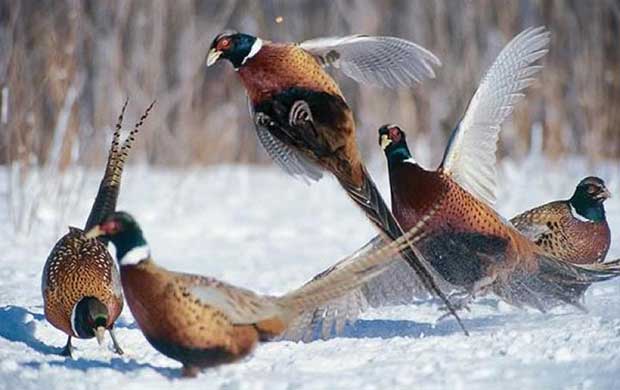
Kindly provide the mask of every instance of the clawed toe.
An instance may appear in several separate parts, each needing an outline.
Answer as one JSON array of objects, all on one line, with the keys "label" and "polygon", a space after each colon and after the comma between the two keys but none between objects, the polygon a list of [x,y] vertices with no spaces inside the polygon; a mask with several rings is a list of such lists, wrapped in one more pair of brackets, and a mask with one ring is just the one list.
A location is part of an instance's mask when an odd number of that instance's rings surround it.
[{"label": "clawed toe", "polygon": [[254,118],[255,122],[256,125],[260,127],[265,127],[274,126],[275,124],[273,120],[267,115],[261,112],[257,112],[259,113],[256,113]]},{"label": "clawed toe", "polygon": [[298,100],[292,105],[289,117],[289,124],[292,126],[296,126],[300,125],[305,122],[312,122],[313,119],[310,108],[307,102],[302,100]]}]

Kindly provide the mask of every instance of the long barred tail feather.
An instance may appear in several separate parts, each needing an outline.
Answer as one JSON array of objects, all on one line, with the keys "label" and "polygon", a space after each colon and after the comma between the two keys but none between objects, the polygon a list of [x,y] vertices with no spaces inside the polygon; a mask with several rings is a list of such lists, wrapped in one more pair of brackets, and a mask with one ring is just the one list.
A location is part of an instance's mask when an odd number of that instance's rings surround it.
[{"label": "long barred tail feather", "polygon": [[600,263],[594,264],[590,266],[596,269],[599,269],[611,271],[620,270],[620,259],[616,259],[614,260],[606,261],[602,263]]},{"label": "long barred tail feather", "polygon": [[285,310],[285,323],[294,323],[294,320],[308,312],[312,312],[329,301],[344,296],[385,271],[392,263],[400,260],[396,255],[409,245],[411,241],[417,241],[421,235],[423,225],[421,224],[406,235],[398,239],[360,256],[353,255],[323,273],[321,277],[316,277],[301,287],[277,299],[277,304]]},{"label": "long barred tail feather", "polygon": [[102,218],[108,213],[115,210],[118,194],[118,184],[115,179],[115,175],[121,136],[122,124],[128,103],[128,99],[126,99],[123,105],[115,127],[104,173],[95,199],[85,225],[85,230],[89,230],[94,226],[99,223]]},{"label": "long barred tail feather", "polygon": [[120,139],[123,119],[128,103],[128,98],[124,103],[116,124],[109,152],[104,175],[100,183],[99,189],[85,225],[85,230],[89,230],[100,222],[104,216],[115,210],[120,188],[122,172],[130,150],[137,134],[139,129],[143,124],[155,102],[151,103],[133,129],[125,140],[121,146]]},{"label": "long barred tail feather", "polygon": [[541,253],[537,255],[539,267],[535,273],[514,274],[509,285],[498,288],[503,288],[499,295],[506,297],[509,302],[521,305],[525,304],[535,307],[544,312],[556,306],[567,304],[574,306],[582,310],[586,310],[580,302],[585,291],[594,283],[605,281],[620,276],[620,263],[616,261],[606,263],[586,264],[574,264],[557,259]]},{"label": "long barred tail feather", "polygon": [[128,157],[129,152],[135,141],[135,138],[139,130],[150,113],[156,102],[157,101],[153,101],[147,108],[133,128],[123,143],[118,155],[118,162],[116,166],[116,173],[120,186],[120,179],[123,169]]}]

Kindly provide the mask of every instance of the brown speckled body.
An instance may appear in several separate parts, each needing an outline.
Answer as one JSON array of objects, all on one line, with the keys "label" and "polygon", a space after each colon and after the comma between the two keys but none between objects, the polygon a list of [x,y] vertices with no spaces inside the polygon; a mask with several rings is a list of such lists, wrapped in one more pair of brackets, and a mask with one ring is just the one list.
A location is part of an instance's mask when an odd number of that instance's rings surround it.
[{"label": "brown speckled body", "polygon": [[96,239],[87,239],[84,235],[82,230],[72,227],[69,232],[59,240],[47,259],[42,278],[42,288],[45,316],[50,323],[70,336],[79,337],[73,331],[71,323],[71,315],[74,307],[83,297],[93,297],[98,299],[107,307],[109,315],[106,328],[110,329],[122,311],[123,301],[118,270],[112,258],[103,243]]},{"label": "brown speckled body", "polygon": [[434,268],[448,281],[473,293],[484,293],[490,287],[496,288],[510,282],[512,272],[535,273],[538,267],[536,259],[538,248],[505,223],[497,213],[484,203],[479,201],[448,177],[441,171],[426,171],[417,164],[401,163],[390,167],[390,180],[394,215],[404,230],[410,230],[426,214],[433,209],[439,210],[426,223],[423,234],[418,244],[422,251]]},{"label": "brown speckled body", "polygon": [[579,264],[589,264],[602,262],[605,258],[610,246],[611,234],[606,220],[598,222],[588,221],[582,221],[574,217],[571,211],[569,201],[554,201],[527,211],[514,217],[510,221],[516,228],[531,239],[546,251],[556,257],[569,262]]},{"label": "brown speckled body", "polygon": [[[247,325],[235,325],[225,313],[212,306],[207,305],[190,293],[188,289],[194,286],[212,286],[225,292],[229,287],[214,279],[193,275],[170,272],[158,266],[150,260],[145,260],[135,265],[122,265],[121,270],[121,279],[128,304],[140,328],[150,343],[162,353],[183,363],[185,369],[209,367],[238,360],[251,352],[259,340],[266,339],[283,331],[284,327],[283,323],[275,319]],[[236,304],[241,305],[245,303],[233,294],[226,295]]]}]

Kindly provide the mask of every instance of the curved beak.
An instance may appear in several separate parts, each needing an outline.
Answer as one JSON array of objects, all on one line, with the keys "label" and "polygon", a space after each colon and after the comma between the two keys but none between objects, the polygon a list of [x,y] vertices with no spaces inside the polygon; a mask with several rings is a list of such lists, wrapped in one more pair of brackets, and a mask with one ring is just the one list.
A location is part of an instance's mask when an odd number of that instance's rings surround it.
[{"label": "curved beak", "polygon": [[392,141],[386,134],[382,134],[380,138],[380,145],[383,151],[384,150],[392,143]]},{"label": "curved beak", "polygon": [[104,341],[104,337],[106,329],[104,327],[100,326],[96,328],[95,332],[95,336],[99,345],[101,346],[102,345]]},{"label": "curved beak", "polygon": [[92,228],[88,231],[85,234],[86,238],[90,239],[95,238],[99,236],[104,235],[105,233],[98,224],[96,226]]},{"label": "curved beak", "polygon": [[208,67],[214,64],[219,58],[222,54],[222,51],[218,51],[217,49],[213,48],[211,48],[208,53],[206,61],[207,68]]}]

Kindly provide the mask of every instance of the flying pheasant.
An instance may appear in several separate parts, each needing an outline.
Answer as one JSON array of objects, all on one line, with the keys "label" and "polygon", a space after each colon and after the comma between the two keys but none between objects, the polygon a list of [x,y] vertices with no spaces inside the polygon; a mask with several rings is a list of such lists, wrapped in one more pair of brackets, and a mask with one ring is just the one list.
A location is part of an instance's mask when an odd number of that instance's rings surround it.
[{"label": "flying pheasant", "polygon": [[[426,78],[434,77],[433,65],[440,65],[439,60],[427,50],[411,42],[398,38],[357,35],[339,38],[321,38],[299,43],[274,43],[246,34],[230,31],[219,34],[214,40],[207,55],[207,67],[222,59],[228,60],[237,71],[246,90],[258,138],[272,158],[289,174],[315,180],[321,177],[324,170],[331,172],[352,199],[387,237],[395,240],[402,232],[364,165],[356,143],[356,128],[352,112],[334,79],[323,68],[328,66],[338,67],[348,76],[359,82],[394,87],[401,85],[411,85]],[[416,272],[425,287],[442,299],[456,319],[460,322],[450,303],[433,278],[426,265],[415,254],[412,247],[403,253],[405,259]]]}]

